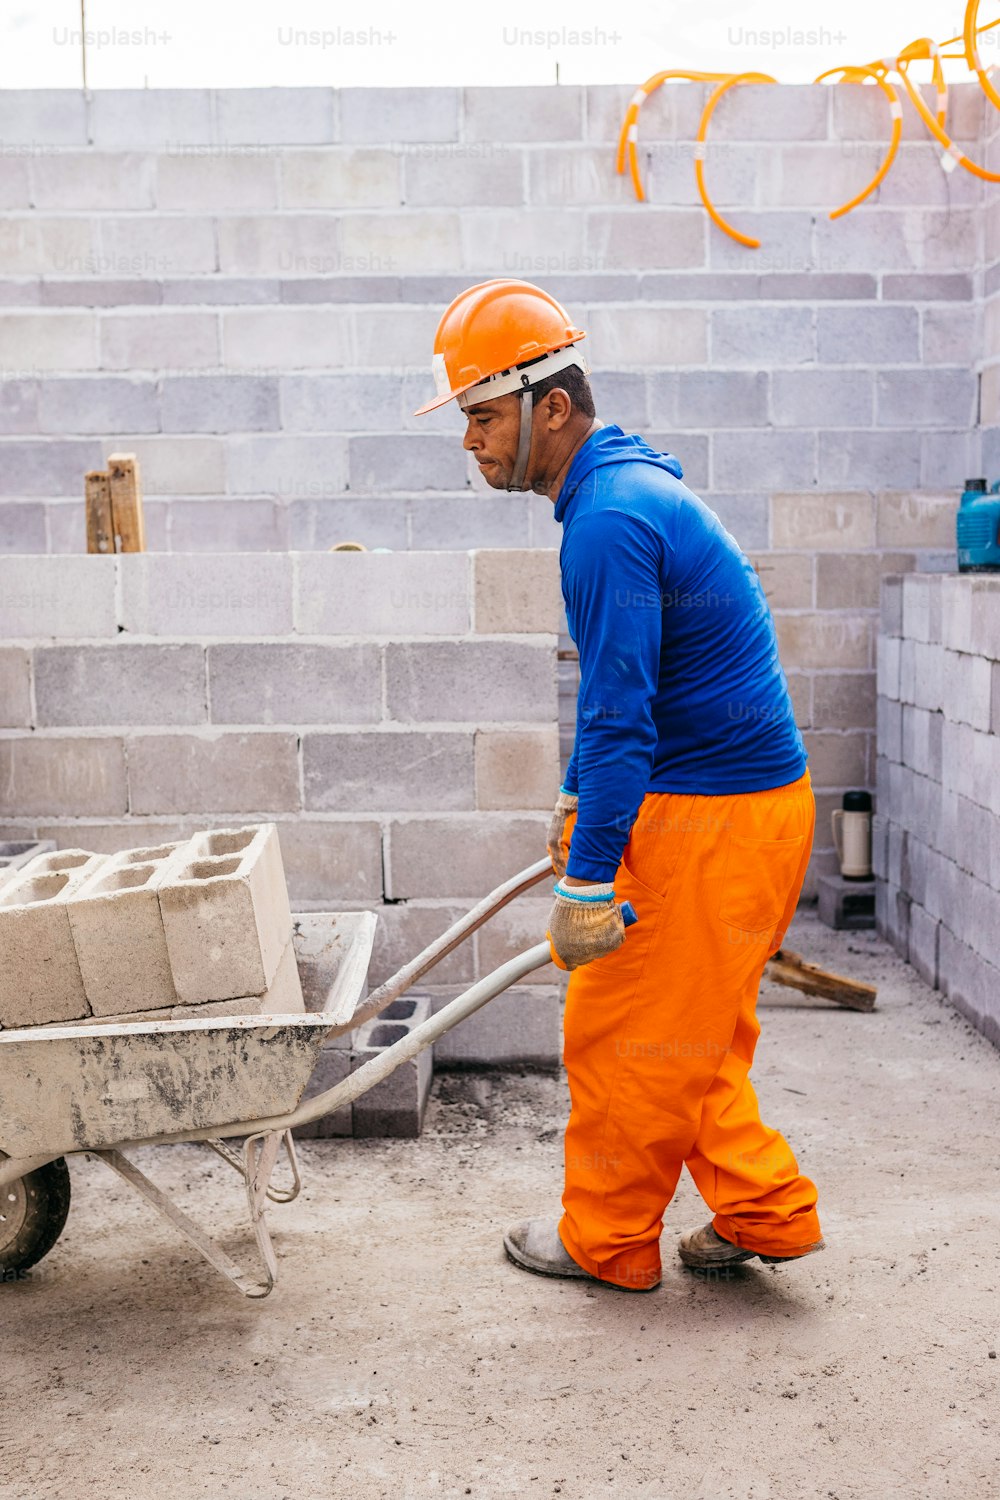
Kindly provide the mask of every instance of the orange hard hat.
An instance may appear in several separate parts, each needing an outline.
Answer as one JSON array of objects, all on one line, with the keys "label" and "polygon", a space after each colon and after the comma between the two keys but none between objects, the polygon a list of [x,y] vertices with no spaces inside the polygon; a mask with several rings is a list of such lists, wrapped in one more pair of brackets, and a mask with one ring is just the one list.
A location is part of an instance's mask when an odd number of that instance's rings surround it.
[{"label": "orange hard hat", "polygon": [[452,301],[440,320],[435,336],[432,369],[438,394],[413,414],[422,415],[456,398],[463,407],[526,388],[572,363],[587,371],[586,358],[573,347],[586,333],[575,327],[564,308],[542,289],[525,281],[505,278],[491,280],[467,289]]}]

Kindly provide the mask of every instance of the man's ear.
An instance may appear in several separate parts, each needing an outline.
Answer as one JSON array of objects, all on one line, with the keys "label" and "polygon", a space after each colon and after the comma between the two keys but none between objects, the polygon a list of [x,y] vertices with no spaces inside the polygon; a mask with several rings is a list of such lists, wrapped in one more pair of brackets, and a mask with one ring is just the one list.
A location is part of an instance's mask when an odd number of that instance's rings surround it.
[{"label": "man's ear", "polygon": [[544,399],[546,424],[551,431],[556,431],[561,429],[569,419],[572,412],[572,402],[567,392],[557,387],[548,392]]}]

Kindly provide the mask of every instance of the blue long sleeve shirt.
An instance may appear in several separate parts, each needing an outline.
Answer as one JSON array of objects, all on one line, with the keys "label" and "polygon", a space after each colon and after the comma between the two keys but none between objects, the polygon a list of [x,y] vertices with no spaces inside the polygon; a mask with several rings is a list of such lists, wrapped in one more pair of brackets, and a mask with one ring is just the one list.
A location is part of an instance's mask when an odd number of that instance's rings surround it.
[{"label": "blue long sleeve shirt", "polygon": [[711,509],[683,484],[681,463],[615,426],[604,426],[588,439],[574,457],[555,506],[555,518],[563,527],[560,562],[569,629],[580,655],[580,678],[575,745],[563,786],[580,798],[567,873],[581,880],[612,881],[641,803],[647,791],[717,795],[757,791],[784,785],[802,776],[807,758],[778,656],[772,616],[754,568]]}]

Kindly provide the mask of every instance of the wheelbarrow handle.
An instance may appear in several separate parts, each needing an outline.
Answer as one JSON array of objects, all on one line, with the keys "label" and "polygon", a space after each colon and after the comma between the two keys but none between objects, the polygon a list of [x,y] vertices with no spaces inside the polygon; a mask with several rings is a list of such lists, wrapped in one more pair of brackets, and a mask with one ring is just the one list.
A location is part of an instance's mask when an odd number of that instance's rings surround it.
[{"label": "wheelbarrow handle", "polygon": [[398,998],[469,936],[515,898],[554,873],[550,860],[547,856],[506,881],[481,900],[468,912],[362,1001],[344,1030],[356,1028],[379,1013],[394,1000]]}]

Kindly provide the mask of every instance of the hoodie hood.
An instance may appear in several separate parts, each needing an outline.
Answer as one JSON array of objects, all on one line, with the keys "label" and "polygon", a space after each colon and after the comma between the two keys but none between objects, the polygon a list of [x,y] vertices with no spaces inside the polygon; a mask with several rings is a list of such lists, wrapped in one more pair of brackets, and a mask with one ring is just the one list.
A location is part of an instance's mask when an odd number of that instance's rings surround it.
[{"label": "hoodie hood", "polygon": [[567,507],[582,483],[592,472],[600,467],[637,462],[647,463],[665,470],[678,480],[684,478],[681,463],[674,455],[656,451],[638,434],[625,434],[618,425],[606,425],[586,440],[575,456],[561,488],[554,510],[554,520],[561,522]]}]

